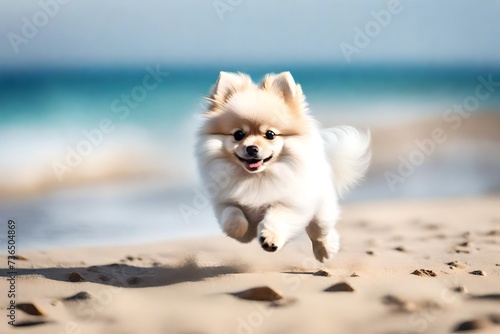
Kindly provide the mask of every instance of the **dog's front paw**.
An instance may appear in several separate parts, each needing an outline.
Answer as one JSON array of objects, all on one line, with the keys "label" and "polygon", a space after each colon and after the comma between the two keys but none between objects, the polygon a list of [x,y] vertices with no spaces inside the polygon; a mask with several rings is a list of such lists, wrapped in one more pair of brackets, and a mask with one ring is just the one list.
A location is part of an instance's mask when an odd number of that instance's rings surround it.
[{"label": "dog's front paw", "polygon": [[235,207],[231,207],[226,209],[223,215],[222,227],[224,232],[230,237],[238,240],[242,238],[248,230],[249,225],[247,220],[241,210]]},{"label": "dog's front paw", "polygon": [[272,232],[266,229],[261,229],[260,234],[259,241],[263,249],[269,252],[274,252],[280,248],[281,246],[276,235]]}]

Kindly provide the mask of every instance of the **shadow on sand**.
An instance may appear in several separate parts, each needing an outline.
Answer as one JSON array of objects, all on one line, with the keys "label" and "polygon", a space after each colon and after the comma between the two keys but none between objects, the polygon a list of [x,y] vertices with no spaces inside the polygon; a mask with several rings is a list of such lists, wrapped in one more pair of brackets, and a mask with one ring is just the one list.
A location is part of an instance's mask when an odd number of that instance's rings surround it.
[{"label": "shadow on sand", "polygon": [[[51,268],[27,269],[16,268],[16,276],[22,276],[39,275],[52,280],[70,282],[70,275],[77,272],[82,278],[81,282],[89,282],[119,287],[139,288],[148,287],[165,286],[183,282],[193,282],[222,275],[240,273],[244,272],[243,267],[234,265],[220,266],[199,266],[194,259],[189,259],[180,265],[175,267],[160,266],[146,267],[139,267],[131,265],[114,263],[107,265],[83,267]],[[0,277],[8,277],[12,275],[5,269],[0,269]],[[72,276],[78,278],[77,274]]]}]

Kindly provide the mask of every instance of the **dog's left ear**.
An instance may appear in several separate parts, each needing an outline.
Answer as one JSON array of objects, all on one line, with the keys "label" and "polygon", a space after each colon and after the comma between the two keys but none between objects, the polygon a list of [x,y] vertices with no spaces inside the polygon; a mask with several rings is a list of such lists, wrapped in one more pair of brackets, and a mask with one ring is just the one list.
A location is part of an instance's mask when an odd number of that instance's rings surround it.
[{"label": "dog's left ear", "polygon": [[231,72],[227,72],[221,71],[218,78],[216,83],[212,88],[210,95],[205,98],[208,102],[208,106],[207,111],[210,112],[219,110],[236,91],[252,84],[252,82],[249,76],[239,72],[235,73]]},{"label": "dog's left ear", "polygon": [[260,85],[261,89],[271,91],[280,96],[285,102],[293,110],[305,110],[305,99],[300,85],[295,83],[295,81],[293,77],[289,71],[288,71],[277,74],[268,74],[263,80]]}]

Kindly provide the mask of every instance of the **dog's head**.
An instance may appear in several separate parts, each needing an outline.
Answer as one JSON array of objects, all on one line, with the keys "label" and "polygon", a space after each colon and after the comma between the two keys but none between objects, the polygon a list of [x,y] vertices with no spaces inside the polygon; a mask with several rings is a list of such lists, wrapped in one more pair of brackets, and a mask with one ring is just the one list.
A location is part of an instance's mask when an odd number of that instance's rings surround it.
[{"label": "dog's head", "polygon": [[247,74],[222,72],[207,99],[208,105],[205,113],[206,121],[201,131],[204,137],[216,136],[221,139],[219,155],[240,166],[250,173],[257,173],[261,172],[280,159],[280,155],[285,154],[284,149],[287,137],[303,135],[309,131],[310,123],[307,114],[307,105],[300,85],[296,84],[292,76],[289,72],[267,75],[259,85],[254,84]]}]

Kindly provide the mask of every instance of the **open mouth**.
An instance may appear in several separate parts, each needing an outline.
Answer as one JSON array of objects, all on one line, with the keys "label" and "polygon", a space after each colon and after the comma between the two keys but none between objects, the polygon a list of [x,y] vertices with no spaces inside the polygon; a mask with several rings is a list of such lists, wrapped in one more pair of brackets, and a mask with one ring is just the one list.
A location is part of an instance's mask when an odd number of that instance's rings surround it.
[{"label": "open mouth", "polygon": [[236,154],[235,154],[238,159],[245,164],[245,167],[250,171],[255,171],[259,169],[262,165],[272,159],[273,156],[271,155],[268,157],[264,159],[254,159],[256,158],[245,159]]}]

